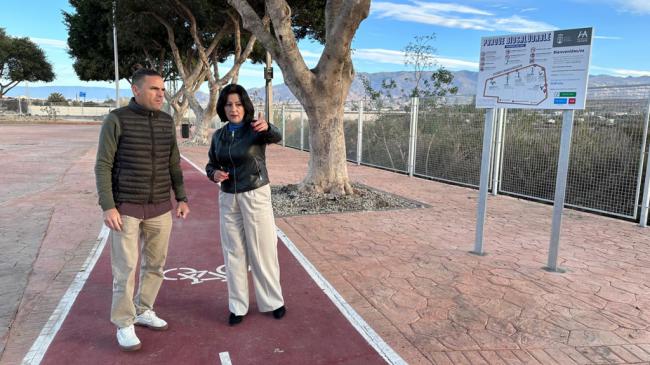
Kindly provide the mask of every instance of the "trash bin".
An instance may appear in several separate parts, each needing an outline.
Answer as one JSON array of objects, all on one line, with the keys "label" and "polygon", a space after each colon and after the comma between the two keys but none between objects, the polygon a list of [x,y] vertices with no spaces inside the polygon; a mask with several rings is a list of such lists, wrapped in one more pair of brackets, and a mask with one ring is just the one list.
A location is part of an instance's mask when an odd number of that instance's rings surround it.
[{"label": "trash bin", "polygon": [[189,138],[189,134],[190,124],[185,124],[185,122],[182,126],[181,132],[182,138]]}]

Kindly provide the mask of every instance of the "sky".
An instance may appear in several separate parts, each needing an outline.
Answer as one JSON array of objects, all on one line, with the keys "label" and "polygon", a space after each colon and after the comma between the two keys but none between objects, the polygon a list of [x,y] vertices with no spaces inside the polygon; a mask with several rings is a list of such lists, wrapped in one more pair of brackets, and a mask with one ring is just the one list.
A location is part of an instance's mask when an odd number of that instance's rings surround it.
[{"label": "sky", "polygon": [[[370,15],[361,23],[353,42],[353,61],[357,72],[375,72],[409,70],[404,64],[403,48],[416,37],[435,34],[435,40],[430,44],[435,48],[438,65],[454,71],[463,70],[477,71],[481,37],[574,28],[594,27],[590,75],[650,76],[650,0],[459,0],[452,2],[413,0],[372,0]],[[1,0],[0,24],[10,36],[28,37],[41,47],[54,67],[56,78],[51,84],[33,83],[29,86],[75,86],[79,85],[115,87],[113,82],[83,82],[78,79],[72,67],[73,61],[67,53],[67,30],[63,21],[62,11],[73,12],[67,0]],[[247,88],[264,86],[262,66],[248,63],[241,69],[239,82]],[[314,41],[300,41],[300,49],[308,66],[315,66],[324,46]],[[276,65],[274,84],[282,83],[281,72]],[[128,88],[127,82],[121,81],[120,88]]]}]

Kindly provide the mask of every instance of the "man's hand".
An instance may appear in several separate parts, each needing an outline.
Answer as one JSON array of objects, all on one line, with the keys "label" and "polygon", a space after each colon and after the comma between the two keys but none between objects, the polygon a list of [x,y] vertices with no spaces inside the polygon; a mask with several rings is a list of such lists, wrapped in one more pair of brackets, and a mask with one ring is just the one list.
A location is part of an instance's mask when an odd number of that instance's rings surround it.
[{"label": "man's hand", "polygon": [[263,132],[267,130],[268,130],[269,126],[265,119],[264,118],[261,112],[258,115],[258,119],[252,122],[251,125],[254,131],[259,132]]},{"label": "man's hand", "polygon": [[104,211],[103,215],[104,219],[104,223],[112,230],[118,231],[122,231],[122,223],[121,216],[119,212],[116,208],[112,208]]},{"label": "man's hand", "polygon": [[179,201],[176,210],[176,215],[177,217],[185,219],[189,214],[190,213],[190,209],[187,203],[182,201]]}]

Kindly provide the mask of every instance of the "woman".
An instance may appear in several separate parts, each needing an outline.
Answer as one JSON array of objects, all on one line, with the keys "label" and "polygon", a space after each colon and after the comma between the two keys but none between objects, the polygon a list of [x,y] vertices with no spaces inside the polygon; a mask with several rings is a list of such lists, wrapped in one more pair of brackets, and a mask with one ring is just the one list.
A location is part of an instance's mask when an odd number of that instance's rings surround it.
[{"label": "woman", "polygon": [[261,312],[272,312],[276,319],[282,318],[286,312],[280,284],[279,267],[277,253],[277,239],[271,200],[271,193],[265,157],[266,144],[280,142],[281,135],[276,127],[267,123],[260,115],[258,120],[253,120],[254,107],[246,91],[242,86],[233,84],[225,87],[220,94],[217,104],[217,111],[221,120],[228,123],[214,133],[209,152],[209,162],[206,167],[206,172],[209,179],[222,185],[219,200],[221,240],[226,270],[230,310],[229,323],[232,327],[241,322],[248,311],[249,302],[248,283],[248,265],[251,267],[255,292],[258,308]]}]

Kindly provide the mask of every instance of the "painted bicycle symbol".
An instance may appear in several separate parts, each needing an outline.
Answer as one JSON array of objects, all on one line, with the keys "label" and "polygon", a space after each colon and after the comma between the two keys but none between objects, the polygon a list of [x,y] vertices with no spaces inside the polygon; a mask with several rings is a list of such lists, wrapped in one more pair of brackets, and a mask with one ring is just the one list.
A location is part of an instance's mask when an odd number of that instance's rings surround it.
[{"label": "painted bicycle symbol", "polygon": [[178,281],[179,280],[190,280],[192,285],[203,283],[204,281],[219,280],[226,283],[225,265],[218,266],[215,271],[203,270],[197,270],[193,268],[188,268],[184,267],[178,268],[171,268],[164,271],[164,280]]}]

